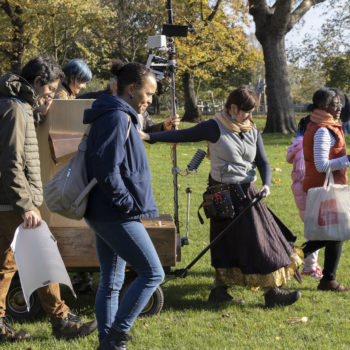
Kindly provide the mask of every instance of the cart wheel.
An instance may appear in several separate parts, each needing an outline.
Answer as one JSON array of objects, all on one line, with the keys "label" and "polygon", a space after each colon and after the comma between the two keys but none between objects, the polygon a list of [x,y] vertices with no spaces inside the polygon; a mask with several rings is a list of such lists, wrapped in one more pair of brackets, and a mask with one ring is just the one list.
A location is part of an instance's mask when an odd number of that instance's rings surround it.
[{"label": "cart wheel", "polygon": [[9,291],[6,297],[6,309],[7,315],[9,315],[13,318],[17,320],[22,320],[34,318],[41,310],[41,304],[37,293],[35,292],[31,294],[30,301],[30,309],[28,313],[27,308],[25,301],[22,291],[19,278],[15,276],[12,281]]},{"label": "cart wheel", "polygon": [[[164,295],[161,287],[159,286],[158,286],[152,295],[150,299],[142,311],[139,316],[150,316],[158,314],[162,310],[164,303]],[[122,300],[123,296],[130,285],[131,285],[132,281],[125,283],[122,289],[120,294],[121,296],[120,300]]]}]

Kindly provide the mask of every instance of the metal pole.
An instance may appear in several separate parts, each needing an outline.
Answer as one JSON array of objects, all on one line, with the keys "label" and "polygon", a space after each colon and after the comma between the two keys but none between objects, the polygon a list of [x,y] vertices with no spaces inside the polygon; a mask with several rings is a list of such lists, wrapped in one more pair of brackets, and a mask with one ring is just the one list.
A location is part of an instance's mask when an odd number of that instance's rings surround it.
[{"label": "metal pole", "polygon": [[[169,59],[168,63],[171,76],[171,98],[172,116],[174,120],[176,114],[175,91],[175,82],[176,62],[175,58],[176,58],[175,46],[173,37],[169,37],[168,39],[169,55]],[[174,221],[176,228],[178,234],[180,232],[179,227],[178,201],[178,191],[177,156],[176,143],[173,149],[173,174],[174,196]],[[168,14],[169,24],[173,24],[173,19],[172,2],[171,0],[167,0],[167,8]]]}]

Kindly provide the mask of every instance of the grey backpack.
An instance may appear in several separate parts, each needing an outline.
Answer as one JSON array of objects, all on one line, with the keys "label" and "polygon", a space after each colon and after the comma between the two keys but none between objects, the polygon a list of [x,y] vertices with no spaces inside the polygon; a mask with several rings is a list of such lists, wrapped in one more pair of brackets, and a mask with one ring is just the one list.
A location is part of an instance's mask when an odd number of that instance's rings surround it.
[{"label": "grey backpack", "polygon": [[[44,197],[46,204],[50,211],[71,219],[80,220],[82,219],[85,213],[88,201],[88,195],[92,188],[96,185],[97,181],[95,177],[88,183],[85,155],[87,148],[87,138],[90,130],[90,126],[86,130],[80,143],[77,152],[67,165],[57,172],[55,176],[44,185]],[[125,141],[127,140],[130,132],[131,122],[129,114],[128,117],[128,129]]]}]

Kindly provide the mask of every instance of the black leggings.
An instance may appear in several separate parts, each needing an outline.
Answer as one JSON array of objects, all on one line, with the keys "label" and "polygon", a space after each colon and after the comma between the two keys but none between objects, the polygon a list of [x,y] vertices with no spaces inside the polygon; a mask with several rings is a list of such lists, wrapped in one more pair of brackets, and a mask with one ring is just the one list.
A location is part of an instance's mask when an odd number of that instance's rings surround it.
[{"label": "black leggings", "polygon": [[303,251],[305,257],[323,247],[325,247],[324,261],[323,278],[325,280],[336,280],[336,273],[342,251],[343,241],[308,241],[304,244]]}]

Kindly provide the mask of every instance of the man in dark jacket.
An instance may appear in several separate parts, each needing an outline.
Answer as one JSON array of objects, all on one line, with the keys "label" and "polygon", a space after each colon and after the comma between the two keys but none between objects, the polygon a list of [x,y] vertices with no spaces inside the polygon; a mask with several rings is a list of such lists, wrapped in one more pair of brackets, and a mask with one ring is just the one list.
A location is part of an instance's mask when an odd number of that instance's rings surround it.
[{"label": "man in dark jacket", "polygon": [[[16,229],[22,222],[25,229],[35,228],[40,225],[41,218],[39,208],[43,200],[39,154],[34,122],[34,109],[41,120],[50,107],[56,88],[64,75],[57,63],[47,57],[38,57],[28,62],[23,68],[21,75],[9,74],[0,77],[0,239],[0,340],[20,340],[30,338],[29,334],[23,330],[16,331],[5,322],[6,304],[6,297],[13,277],[17,270],[13,252],[10,247]],[[97,326],[96,321],[83,323],[78,316],[71,313],[69,308],[61,298],[58,284],[52,284],[38,289],[38,294],[43,308],[50,317],[53,333],[56,338],[71,338],[88,335],[95,330]]]}]

